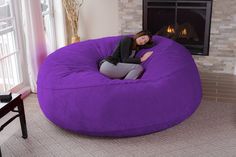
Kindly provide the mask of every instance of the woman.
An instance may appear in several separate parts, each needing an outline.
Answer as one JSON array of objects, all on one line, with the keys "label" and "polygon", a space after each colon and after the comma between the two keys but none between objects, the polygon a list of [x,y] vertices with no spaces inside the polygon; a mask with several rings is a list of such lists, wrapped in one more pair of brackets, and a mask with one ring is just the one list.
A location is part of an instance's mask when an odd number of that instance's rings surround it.
[{"label": "woman", "polygon": [[151,33],[147,31],[141,31],[136,34],[132,37],[128,37],[128,36],[122,39],[114,51],[112,56],[109,56],[102,60],[99,64],[99,71],[103,74],[111,78],[117,78],[132,79],[134,80],[138,78],[143,71],[144,70],[142,66],[142,65],[139,64],[145,61],[151,56],[153,52],[152,51],[148,52],[145,53],[141,58],[135,57],[135,54],[141,49],[145,48],[149,48],[153,45]]}]

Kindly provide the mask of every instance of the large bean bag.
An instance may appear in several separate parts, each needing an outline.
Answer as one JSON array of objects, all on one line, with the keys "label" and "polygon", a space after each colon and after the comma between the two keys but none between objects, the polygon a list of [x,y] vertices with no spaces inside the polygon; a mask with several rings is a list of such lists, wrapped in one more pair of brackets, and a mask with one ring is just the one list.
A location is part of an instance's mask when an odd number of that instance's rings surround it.
[{"label": "large bean bag", "polygon": [[197,67],[189,51],[181,45],[172,40],[159,36],[153,36],[155,46],[149,49],[144,49],[136,53],[139,57],[146,52],[150,50],[155,52],[147,61],[141,64],[145,70],[142,76],[136,80],[111,79],[99,72],[98,66],[98,62],[107,56],[111,55],[113,50],[123,36],[108,37],[84,41],[67,46],[59,49],[47,57],[41,67],[38,75],[37,86],[38,98],[42,111],[49,120],[58,126],[67,130],[83,134],[95,136],[125,137],[143,135],[163,130],[173,126],[181,122],[190,116],[197,108],[201,101],[202,95],[201,83]]}]

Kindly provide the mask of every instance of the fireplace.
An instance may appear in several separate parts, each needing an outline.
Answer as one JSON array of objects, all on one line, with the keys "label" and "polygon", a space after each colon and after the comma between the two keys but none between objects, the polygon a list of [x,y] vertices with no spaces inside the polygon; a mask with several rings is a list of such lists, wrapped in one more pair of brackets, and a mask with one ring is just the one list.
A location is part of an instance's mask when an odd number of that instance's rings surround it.
[{"label": "fireplace", "polygon": [[167,37],[172,39],[185,46],[194,55],[209,55],[210,28],[211,22],[212,0],[143,0],[143,29],[148,30],[153,34],[157,34],[158,35]]}]

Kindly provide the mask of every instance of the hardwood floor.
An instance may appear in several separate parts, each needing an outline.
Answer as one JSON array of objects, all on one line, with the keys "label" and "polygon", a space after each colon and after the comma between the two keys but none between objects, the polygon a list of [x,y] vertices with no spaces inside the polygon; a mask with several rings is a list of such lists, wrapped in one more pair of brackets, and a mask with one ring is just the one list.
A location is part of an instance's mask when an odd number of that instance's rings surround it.
[{"label": "hardwood floor", "polygon": [[200,75],[202,83],[203,95],[203,99],[217,102],[236,103],[236,75],[229,74],[213,73],[208,73],[200,72]]}]

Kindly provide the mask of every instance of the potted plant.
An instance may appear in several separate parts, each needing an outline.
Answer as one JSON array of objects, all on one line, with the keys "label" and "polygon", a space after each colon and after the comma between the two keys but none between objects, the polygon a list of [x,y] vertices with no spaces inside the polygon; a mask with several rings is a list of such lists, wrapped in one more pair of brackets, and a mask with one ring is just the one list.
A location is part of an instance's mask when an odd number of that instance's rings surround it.
[{"label": "potted plant", "polygon": [[72,32],[71,43],[79,42],[80,40],[80,38],[78,34],[79,17],[79,11],[81,6],[83,5],[84,1],[85,0],[63,0],[63,4],[67,15],[67,17],[70,23],[71,29],[72,27]]}]

